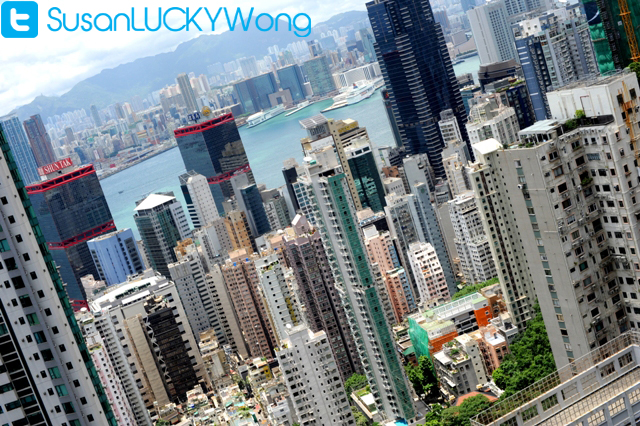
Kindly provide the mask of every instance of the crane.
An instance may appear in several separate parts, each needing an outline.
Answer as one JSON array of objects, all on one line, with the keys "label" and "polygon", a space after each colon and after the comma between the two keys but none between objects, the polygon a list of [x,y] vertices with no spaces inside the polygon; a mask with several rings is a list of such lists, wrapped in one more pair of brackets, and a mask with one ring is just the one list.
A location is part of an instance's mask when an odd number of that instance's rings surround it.
[{"label": "crane", "polygon": [[636,62],[640,61],[640,49],[639,49],[633,24],[627,0],[618,0],[618,3],[620,11],[620,16],[622,20],[627,38],[630,50],[632,62]]}]

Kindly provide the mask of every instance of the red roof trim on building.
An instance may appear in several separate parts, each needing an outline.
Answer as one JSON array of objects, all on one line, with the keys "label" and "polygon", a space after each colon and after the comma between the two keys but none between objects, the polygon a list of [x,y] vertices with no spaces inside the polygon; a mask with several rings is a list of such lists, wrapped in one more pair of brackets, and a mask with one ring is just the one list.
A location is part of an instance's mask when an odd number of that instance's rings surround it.
[{"label": "red roof trim on building", "polygon": [[71,172],[65,174],[43,182],[27,186],[26,187],[27,192],[29,195],[48,191],[88,175],[96,173],[93,165],[89,165],[77,169]]},{"label": "red roof trim on building", "polygon": [[174,137],[180,137],[196,133],[200,133],[207,129],[214,128],[222,124],[230,122],[234,120],[233,113],[227,113],[214,119],[193,125],[184,127],[174,130]]},{"label": "red roof trim on building", "polygon": [[105,233],[117,230],[113,219],[108,222],[103,224],[77,235],[67,239],[61,242],[47,242],[49,250],[63,250],[89,240]]},{"label": "red roof trim on building", "polygon": [[247,173],[251,171],[250,165],[248,163],[244,165],[226,173],[211,177],[208,177],[207,180],[209,184],[219,184],[226,181],[229,181],[233,176],[244,173]]}]

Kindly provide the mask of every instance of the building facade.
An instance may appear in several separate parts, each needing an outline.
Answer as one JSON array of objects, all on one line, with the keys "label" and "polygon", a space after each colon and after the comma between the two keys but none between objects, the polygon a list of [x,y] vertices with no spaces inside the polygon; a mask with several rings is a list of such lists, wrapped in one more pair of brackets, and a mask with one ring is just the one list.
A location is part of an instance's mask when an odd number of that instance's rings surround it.
[{"label": "building facade", "polygon": [[126,281],[128,276],[138,274],[144,270],[145,266],[138,248],[135,238],[131,229],[127,228],[126,229],[111,232],[92,239],[86,242],[98,274],[95,278],[102,281],[105,281],[108,286],[124,282]]},{"label": "building facade", "polygon": [[11,148],[11,152],[15,159],[23,182],[26,186],[40,179],[38,174],[36,161],[33,153],[31,149],[23,127],[17,115],[11,114],[0,118],[0,126],[4,132],[5,138]]},{"label": "building facade", "polygon": [[23,123],[35,160],[38,167],[42,167],[55,162],[57,160],[51,144],[51,139],[42,121],[40,114],[36,114],[27,119]]}]

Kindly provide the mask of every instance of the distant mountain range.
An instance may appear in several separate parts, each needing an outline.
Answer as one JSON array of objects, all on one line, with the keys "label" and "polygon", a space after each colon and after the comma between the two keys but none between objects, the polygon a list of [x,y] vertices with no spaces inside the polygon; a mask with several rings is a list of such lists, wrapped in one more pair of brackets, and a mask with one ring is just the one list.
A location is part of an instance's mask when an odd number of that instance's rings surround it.
[{"label": "distant mountain range", "polygon": [[[168,84],[173,84],[177,75],[184,72],[193,72],[197,75],[207,73],[207,66],[219,62],[224,63],[243,57],[255,56],[260,59],[267,54],[267,48],[276,44],[282,47],[296,41],[312,39],[314,35],[304,38],[297,37],[291,32],[283,30],[284,24],[278,32],[260,32],[251,26],[249,31],[226,32],[216,35],[203,35],[178,45],[174,51],[138,59],[101,72],[76,84],[70,91],[60,96],[38,96],[32,102],[16,109],[21,120],[39,112],[44,118],[84,107],[88,114],[91,103],[101,108],[116,102],[125,102],[137,95],[144,97]],[[335,15],[326,21],[313,26],[325,25],[330,29],[352,25],[367,19],[367,13],[363,11],[351,11]]]}]

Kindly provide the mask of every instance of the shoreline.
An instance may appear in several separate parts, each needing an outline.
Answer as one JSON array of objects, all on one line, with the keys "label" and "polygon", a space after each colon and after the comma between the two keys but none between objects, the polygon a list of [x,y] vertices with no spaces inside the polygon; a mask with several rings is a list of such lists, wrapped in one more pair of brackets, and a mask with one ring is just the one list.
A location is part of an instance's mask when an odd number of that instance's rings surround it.
[{"label": "shoreline", "polygon": [[172,145],[168,147],[154,152],[142,158],[127,164],[125,167],[120,167],[117,171],[110,173],[105,173],[102,175],[98,176],[98,179],[101,180],[108,178],[141,163],[154,157],[170,150],[178,147],[176,143],[176,145]]}]

